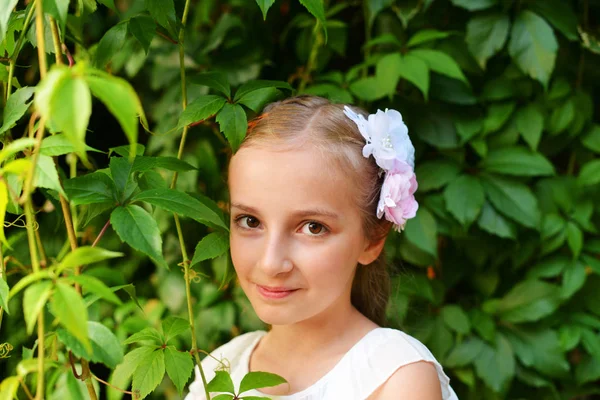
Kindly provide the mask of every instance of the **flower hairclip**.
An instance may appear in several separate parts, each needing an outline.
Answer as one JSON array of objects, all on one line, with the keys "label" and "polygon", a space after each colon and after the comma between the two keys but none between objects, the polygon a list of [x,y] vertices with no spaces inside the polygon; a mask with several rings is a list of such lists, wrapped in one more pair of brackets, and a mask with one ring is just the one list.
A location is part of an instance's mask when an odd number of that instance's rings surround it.
[{"label": "flower hairclip", "polygon": [[403,231],[407,219],[414,218],[419,205],[413,196],[418,186],[414,172],[414,147],[408,135],[408,130],[402,119],[401,114],[395,110],[378,111],[374,114],[370,114],[367,119],[351,110],[348,106],[344,106],[344,114],[355,123],[366,142],[363,148],[363,156],[368,159],[372,154],[377,165],[385,172],[385,176],[377,209],[377,217],[381,218],[384,214],[386,219],[394,224],[394,228],[398,231]]}]

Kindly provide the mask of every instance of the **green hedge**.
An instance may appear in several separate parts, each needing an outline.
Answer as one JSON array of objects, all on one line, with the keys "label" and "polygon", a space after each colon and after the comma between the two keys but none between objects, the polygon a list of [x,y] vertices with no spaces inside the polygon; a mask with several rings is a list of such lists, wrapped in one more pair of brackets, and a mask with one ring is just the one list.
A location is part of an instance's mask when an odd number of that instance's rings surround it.
[{"label": "green hedge", "polygon": [[[118,399],[122,394],[84,375],[88,372],[114,385],[157,398],[176,398],[189,381],[196,349],[209,351],[238,333],[263,328],[234,279],[228,248],[227,190],[224,177],[228,159],[244,137],[247,122],[269,102],[292,94],[309,93],[375,110],[394,107],[402,113],[416,148],[419,211],[402,234],[393,233],[385,246],[395,284],[388,314],[391,326],[404,330],[422,340],[442,363],[461,399],[540,398],[547,399],[593,398],[600,390],[600,127],[595,109],[598,99],[600,32],[592,17],[600,11],[598,1],[576,0],[269,0],[51,0],[23,3],[11,0],[0,13],[0,78],[3,83],[0,166],[0,211],[5,227],[0,274],[0,358],[0,399],[26,398],[25,388],[39,395],[38,339],[45,337],[44,398],[88,398],[91,388],[103,398]],[[43,7],[43,34],[36,31],[36,8]],[[195,341],[188,330],[190,315],[194,319]],[[47,74],[39,54],[46,54],[50,67]],[[79,379],[72,373],[70,363],[85,374]],[[67,222],[73,222],[75,236],[69,238]]]}]

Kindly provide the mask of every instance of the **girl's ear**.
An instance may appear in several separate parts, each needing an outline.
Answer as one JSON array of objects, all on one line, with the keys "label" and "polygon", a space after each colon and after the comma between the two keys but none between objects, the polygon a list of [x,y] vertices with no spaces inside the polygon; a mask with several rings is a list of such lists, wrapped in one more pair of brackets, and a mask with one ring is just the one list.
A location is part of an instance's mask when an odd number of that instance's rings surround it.
[{"label": "girl's ear", "polygon": [[367,245],[359,257],[358,262],[363,265],[367,265],[371,263],[377,259],[382,251],[387,237],[386,235],[378,241],[368,243]]}]

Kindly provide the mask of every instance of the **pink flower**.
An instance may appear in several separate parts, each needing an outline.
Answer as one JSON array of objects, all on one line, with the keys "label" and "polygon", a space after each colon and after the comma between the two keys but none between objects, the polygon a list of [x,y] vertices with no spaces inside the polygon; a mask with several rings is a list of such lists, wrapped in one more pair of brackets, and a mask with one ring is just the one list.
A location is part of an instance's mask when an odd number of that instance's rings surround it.
[{"label": "pink flower", "polygon": [[377,210],[377,215],[379,219],[385,214],[386,219],[394,224],[397,231],[403,231],[407,219],[414,218],[418,209],[418,204],[415,199],[414,194],[418,187],[415,174],[412,168],[406,162],[395,160],[393,167],[387,172],[384,181]]}]

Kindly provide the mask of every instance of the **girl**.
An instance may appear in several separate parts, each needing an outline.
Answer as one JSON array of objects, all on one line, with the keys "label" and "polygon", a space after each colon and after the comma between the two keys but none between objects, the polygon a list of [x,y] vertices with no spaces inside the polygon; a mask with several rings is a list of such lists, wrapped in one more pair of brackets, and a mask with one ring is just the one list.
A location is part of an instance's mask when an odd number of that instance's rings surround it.
[{"label": "girl", "polygon": [[[408,218],[414,217],[418,206],[413,195],[417,187],[414,171],[414,150],[400,113],[391,109],[368,116],[361,110],[331,103],[320,97],[298,96],[268,106],[260,116],[250,122],[246,138],[230,162],[229,177],[231,224],[231,256],[240,284],[260,319],[272,327],[268,332],[259,331],[243,334],[217,349],[202,362],[208,382],[222,366],[216,359],[225,360],[237,389],[242,378],[248,371],[267,371],[284,377],[288,384],[243,393],[243,396],[263,396],[290,400],[417,399],[422,400],[457,399],[441,366],[423,344],[401,331],[383,328],[389,292],[389,279],[381,251],[390,228],[401,230]],[[197,368],[195,381],[191,386],[187,400],[206,399]]]}]

